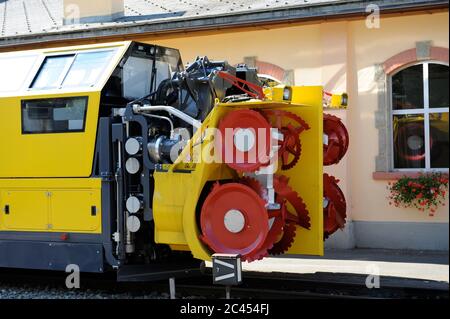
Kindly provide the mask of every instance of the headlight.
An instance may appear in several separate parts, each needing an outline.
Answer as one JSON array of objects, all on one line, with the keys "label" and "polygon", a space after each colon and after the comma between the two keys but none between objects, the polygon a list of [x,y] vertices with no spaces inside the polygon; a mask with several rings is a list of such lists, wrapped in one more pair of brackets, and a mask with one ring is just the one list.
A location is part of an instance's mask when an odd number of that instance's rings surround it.
[{"label": "headlight", "polygon": [[342,95],[341,105],[345,107],[348,106],[348,94],[344,93]]},{"label": "headlight", "polygon": [[291,100],[292,98],[292,88],[287,86],[287,87],[284,88],[283,93],[283,100]]}]

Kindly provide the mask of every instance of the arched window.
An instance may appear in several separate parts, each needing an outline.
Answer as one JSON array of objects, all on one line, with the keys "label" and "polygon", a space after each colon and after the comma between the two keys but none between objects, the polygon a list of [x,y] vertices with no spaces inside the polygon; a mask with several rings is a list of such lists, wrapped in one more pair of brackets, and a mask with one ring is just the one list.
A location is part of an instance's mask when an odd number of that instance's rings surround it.
[{"label": "arched window", "polygon": [[396,170],[443,170],[448,171],[449,165],[449,66],[441,63],[429,61],[422,63],[411,65],[398,71],[391,76],[391,122],[393,163],[392,167]]},{"label": "arched window", "polygon": [[248,57],[244,57],[244,62],[243,63],[250,67],[255,67],[258,72],[258,77],[263,84],[267,86],[275,86],[279,84],[294,85],[295,81],[294,76],[294,70],[287,70],[275,64],[268,62],[258,60],[256,56],[250,56]]}]

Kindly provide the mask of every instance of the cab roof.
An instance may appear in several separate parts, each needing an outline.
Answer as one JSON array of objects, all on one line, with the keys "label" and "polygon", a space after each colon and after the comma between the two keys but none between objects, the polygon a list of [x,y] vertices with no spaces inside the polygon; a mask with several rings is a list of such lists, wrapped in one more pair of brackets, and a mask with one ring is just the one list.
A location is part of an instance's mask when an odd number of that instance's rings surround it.
[{"label": "cab roof", "polygon": [[132,41],[85,45],[23,51],[19,51],[11,53],[0,53],[0,93],[0,97],[27,96],[34,96],[52,94],[60,94],[76,92],[84,92],[101,91],[130,46]]}]

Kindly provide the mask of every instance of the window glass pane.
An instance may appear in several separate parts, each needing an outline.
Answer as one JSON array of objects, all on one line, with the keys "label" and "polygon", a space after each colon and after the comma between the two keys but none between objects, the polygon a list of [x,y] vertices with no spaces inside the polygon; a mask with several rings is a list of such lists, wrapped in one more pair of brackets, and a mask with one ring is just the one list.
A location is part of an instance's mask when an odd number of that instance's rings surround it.
[{"label": "window glass pane", "polygon": [[431,158],[431,168],[449,168],[449,112],[445,113],[438,113],[430,114],[430,136]]},{"label": "window glass pane", "polygon": [[152,73],[153,61],[149,59],[130,56],[124,66],[123,81],[123,92],[125,98],[131,99],[135,99],[143,97],[151,93],[150,91],[151,77]]},{"label": "window glass pane", "polygon": [[179,51],[175,49],[159,47],[157,47],[157,55],[156,57],[157,61],[164,62],[168,64],[170,69],[174,72],[177,71],[182,71],[183,67]]},{"label": "window glass pane", "polygon": [[157,70],[155,80],[154,86],[154,90],[156,90],[160,85],[162,81],[166,80],[171,78],[172,74],[171,65],[166,62],[161,61],[157,60],[156,62],[156,66]]},{"label": "window glass pane", "polygon": [[44,62],[37,76],[33,82],[32,88],[39,89],[51,89],[58,88],[60,84],[61,78],[63,75],[63,73],[72,61],[74,55],[64,55],[66,56],[61,56],[47,57]]},{"label": "window glass pane", "polygon": [[393,106],[393,110],[408,109],[424,108],[423,70],[423,65],[415,65],[399,72],[392,77],[392,84]]},{"label": "window glass pane", "polygon": [[20,89],[24,83],[32,68],[36,60],[37,56],[22,56],[20,57],[6,57],[0,58],[0,92],[7,92],[16,91]]},{"label": "window glass pane", "polygon": [[68,132],[77,132],[84,131],[85,123],[85,118],[87,106],[87,97],[75,97],[73,98],[61,98],[51,99],[29,100],[22,102],[22,129],[23,133],[45,133]]},{"label": "window glass pane", "polygon": [[113,55],[114,50],[110,50],[106,51],[88,52],[78,54],[70,70],[65,79],[62,88],[80,87],[89,87],[95,85],[99,79],[103,74],[105,69],[108,65]]},{"label": "window glass pane", "polygon": [[424,118],[422,114],[418,115],[394,115],[393,119],[394,143],[394,168],[425,168],[425,148],[424,125]]},{"label": "window glass pane", "polygon": [[449,107],[449,71],[448,73],[449,68],[448,66],[436,64],[429,64],[429,104],[430,108],[436,108]]}]

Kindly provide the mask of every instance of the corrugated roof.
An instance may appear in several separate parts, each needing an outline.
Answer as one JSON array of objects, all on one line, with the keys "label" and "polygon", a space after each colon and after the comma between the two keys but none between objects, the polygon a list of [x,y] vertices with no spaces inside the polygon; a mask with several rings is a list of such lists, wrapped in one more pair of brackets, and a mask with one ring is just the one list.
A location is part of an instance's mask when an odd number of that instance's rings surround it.
[{"label": "corrugated roof", "polygon": [[308,6],[321,3],[339,2],[339,0],[228,0],[124,0],[125,16],[110,23],[94,23],[63,26],[63,0],[0,0],[0,36],[5,37],[35,33],[39,33],[54,30],[69,30],[89,28],[108,25],[120,25],[132,21],[149,21],[181,19],[193,17],[216,16],[233,13],[239,13],[264,9],[279,8],[290,6]]},{"label": "corrugated roof", "polygon": [[[124,10],[125,16],[111,22],[64,25],[63,20],[63,0],[0,0],[0,47],[28,43],[79,38],[110,36],[124,34],[152,33],[202,29],[240,25],[249,25],[325,17],[330,18],[343,15],[366,14],[366,6],[375,2],[367,0],[124,0]],[[381,11],[401,10],[412,8],[421,8],[437,6],[448,6],[448,0],[379,0],[374,3],[379,4]]]}]

